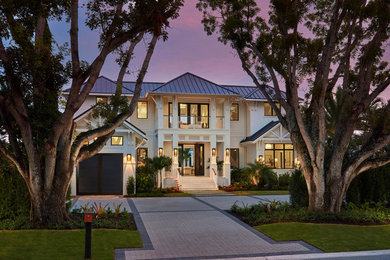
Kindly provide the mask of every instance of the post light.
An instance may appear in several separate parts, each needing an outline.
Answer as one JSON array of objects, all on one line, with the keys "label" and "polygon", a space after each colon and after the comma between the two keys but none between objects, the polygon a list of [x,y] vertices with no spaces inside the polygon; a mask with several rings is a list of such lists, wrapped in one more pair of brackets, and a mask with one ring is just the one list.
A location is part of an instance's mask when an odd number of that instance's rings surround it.
[{"label": "post light", "polygon": [[91,235],[93,216],[93,212],[89,211],[85,211],[84,214],[85,232],[85,259],[90,259],[91,257]]},{"label": "post light", "polygon": [[159,156],[162,156],[163,154],[163,148],[160,147],[158,151]]},{"label": "post light", "polygon": [[216,149],[214,148],[212,148],[212,156],[215,156],[216,154]]},{"label": "post light", "polygon": [[176,148],[174,148],[174,156],[176,157],[178,154],[178,149]]},{"label": "post light", "polygon": [[127,154],[127,158],[126,156],[127,162],[131,162],[132,158],[132,155],[131,154]]},{"label": "post light", "polygon": [[230,153],[230,149],[228,148],[226,148],[226,156],[228,157]]}]

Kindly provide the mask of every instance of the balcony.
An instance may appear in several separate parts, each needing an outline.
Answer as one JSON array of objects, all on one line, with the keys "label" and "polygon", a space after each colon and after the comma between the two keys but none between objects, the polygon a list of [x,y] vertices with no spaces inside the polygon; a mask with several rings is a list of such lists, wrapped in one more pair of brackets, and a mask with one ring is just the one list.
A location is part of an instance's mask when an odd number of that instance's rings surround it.
[{"label": "balcony", "polygon": [[[179,115],[181,116],[177,116],[178,122],[178,128],[185,129],[208,129],[212,127],[210,125],[211,121],[211,117],[209,116],[191,116]],[[164,115],[164,127],[167,128],[173,128],[173,115]],[[223,129],[224,127],[224,116],[216,116],[216,129]]]}]

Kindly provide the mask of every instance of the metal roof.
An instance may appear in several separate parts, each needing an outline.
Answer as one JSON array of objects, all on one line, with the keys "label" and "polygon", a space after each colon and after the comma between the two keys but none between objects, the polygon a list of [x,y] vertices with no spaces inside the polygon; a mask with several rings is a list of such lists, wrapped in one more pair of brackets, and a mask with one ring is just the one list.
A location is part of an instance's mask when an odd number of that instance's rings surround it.
[{"label": "metal roof", "polygon": [[[219,85],[203,78],[188,72],[187,72],[165,83],[159,82],[143,82],[140,97],[142,98],[146,97],[147,93],[171,93],[194,94],[221,95],[227,95],[242,96],[242,99],[265,100],[266,98],[259,89],[255,86],[229,85]],[[116,88],[116,82],[107,78],[104,76],[99,76],[94,85],[90,93],[92,95],[114,95]],[[133,95],[136,82],[132,81],[124,81],[123,83],[122,94],[127,95]],[[69,89],[64,90],[64,94],[68,94]],[[270,86],[270,93],[272,97],[273,90]],[[284,99],[286,96],[285,92],[281,92]]]},{"label": "metal roof", "polygon": [[153,90],[152,93],[173,93],[196,94],[221,95],[241,95],[234,91],[223,87],[217,84],[195,75],[187,72]]},{"label": "metal roof", "polygon": [[241,141],[239,142],[241,143],[248,142],[252,142],[254,141],[266,133],[278,124],[279,124],[279,121],[272,121],[266,125],[259,130],[253,134],[251,136],[247,137]]}]

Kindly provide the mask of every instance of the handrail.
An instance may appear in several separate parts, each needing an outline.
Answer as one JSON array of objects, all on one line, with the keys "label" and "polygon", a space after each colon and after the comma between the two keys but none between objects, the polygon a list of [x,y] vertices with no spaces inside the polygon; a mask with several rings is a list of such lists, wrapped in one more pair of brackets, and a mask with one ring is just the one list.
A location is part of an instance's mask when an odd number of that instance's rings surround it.
[{"label": "handrail", "polygon": [[212,168],[213,171],[216,176],[218,174],[216,173],[214,168]]}]

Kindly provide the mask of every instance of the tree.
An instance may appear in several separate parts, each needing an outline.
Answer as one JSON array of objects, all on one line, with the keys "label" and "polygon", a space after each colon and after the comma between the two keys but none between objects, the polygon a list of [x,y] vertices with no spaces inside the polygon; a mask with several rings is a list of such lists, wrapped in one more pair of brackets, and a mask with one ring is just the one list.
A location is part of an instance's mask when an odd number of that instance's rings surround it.
[{"label": "tree", "polygon": [[[146,158],[146,164],[152,165],[151,166],[152,168],[157,180],[156,182],[156,186],[161,189],[162,187],[162,170],[164,169],[168,171],[171,169],[172,161],[172,160],[170,157],[166,156],[161,156],[152,158]],[[158,176],[155,175],[158,174]]]},{"label": "tree", "polygon": [[[178,17],[178,12],[183,0],[113,0],[97,0],[87,2],[85,7],[87,15],[85,23],[90,29],[100,33],[99,52],[95,59],[90,63],[80,60],[78,32],[79,22],[79,0],[5,0],[0,3],[0,124],[3,138],[0,143],[0,149],[16,166],[27,185],[31,199],[31,220],[44,223],[65,221],[68,217],[65,206],[65,197],[74,168],[79,162],[96,154],[106,143],[119,125],[133,113],[141,90],[141,86],[157,41],[162,38],[166,40],[167,34],[165,29],[169,24],[169,20]],[[110,106],[111,111],[104,125],[76,136],[75,131],[76,125],[73,120],[74,115],[84,102],[98,77],[107,56],[114,52],[119,53],[121,68],[118,78],[118,90]],[[120,91],[122,81],[135,46],[145,34],[151,39],[138,75],[133,98],[126,107],[121,106]],[[53,19],[65,19],[70,26],[69,47],[65,46],[58,47],[51,32],[50,23]],[[69,94],[63,111],[59,111],[59,99],[60,91],[70,78]],[[127,45],[130,44],[127,52],[118,52]],[[89,145],[84,145],[85,141],[97,139]],[[68,52],[71,60],[66,62]]]},{"label": "tree", "polygon": [[[288,130],[298,155],[309,193],[309,210],[333,212],[339,211],[351,181],[362,172],[390,163],[390,154],[385,148],[390,141],[390,102],[385,103],[375,111],[380,114],[381,120],[357,133],[358,124],[378,97],[390,84],[389,64],[385,60],[384,53],[389,42],[390,3],[385,0],[362,1],[350,0],[321,0],[317,1],[281,0],[271,0],[268,16],[259,15],[260,10],[254,0],[239,0],[227,1],[201,0],[196,7],[203,12],[203,24],[207,34],[218,33],[220,41],[231,46],[236,52],[241,62],[243,70],[248,74],[275,111],[282,126]],[[336,87],[341,87],[343,100],[330,132],[327,121],[327,111],[324,105],[334,96]],[[307,86],[306,101],[302,103],[297,93]],[[357,138],[361,141],[359,145],[351,146],[351,141]],[[281,104],[282,110],[277,107],[276,102]]]}]

